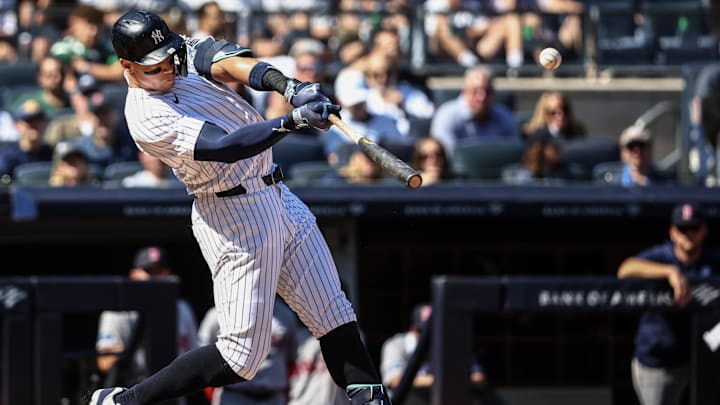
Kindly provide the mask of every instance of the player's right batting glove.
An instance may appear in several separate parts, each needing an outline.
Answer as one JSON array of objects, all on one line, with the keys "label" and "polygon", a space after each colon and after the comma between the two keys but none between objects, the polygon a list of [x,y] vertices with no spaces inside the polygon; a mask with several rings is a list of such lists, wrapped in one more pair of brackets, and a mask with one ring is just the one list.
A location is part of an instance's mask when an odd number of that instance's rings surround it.
[{"label": "player's right batting glove", "polygon": [[319,83],[302,82],[292,79],[288,81],[284,95],[287,101],[295,107],[300,107],[311,102],[317,102],[315,101],[332,103],[329,97],[323,93]]},{"label": "player's right batting glove", "polygon": [[321,102],[315,101],[301,106],[292,110],[288,115],[288,122],[292,125],[293,129],[301,129],[310,127],[314,127],[323,130],[329,129],[332,123],[328,121],[329,114],[338,114],[341,108],[339,105],[328,102]]}]

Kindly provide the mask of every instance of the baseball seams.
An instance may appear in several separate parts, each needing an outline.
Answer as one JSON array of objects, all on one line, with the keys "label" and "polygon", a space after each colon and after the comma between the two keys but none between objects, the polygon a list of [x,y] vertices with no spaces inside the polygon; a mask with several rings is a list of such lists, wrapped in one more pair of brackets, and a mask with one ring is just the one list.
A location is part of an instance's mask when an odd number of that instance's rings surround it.
[{"label": "baseball seams", "polygon": [[538,57],[539,62],[545,69],[550,70],[555,70],[561,65],[562,61],[562,57],[560,53],[557,49],[550,47],[543,49],[540,53]]}]

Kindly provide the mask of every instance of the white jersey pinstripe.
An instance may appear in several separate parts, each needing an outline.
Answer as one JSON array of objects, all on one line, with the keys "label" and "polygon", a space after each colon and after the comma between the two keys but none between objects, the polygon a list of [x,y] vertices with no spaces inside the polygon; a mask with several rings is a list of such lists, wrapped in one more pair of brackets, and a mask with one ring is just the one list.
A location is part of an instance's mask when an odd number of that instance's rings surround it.
[{"label": "white jersey pinstripe", "polygon": [[[354,311],[341,289],[336,269],[328,248],[309,209],[283,184],[267,187],[260,177],[272,171],[272,154],[270,149],[250,158],[231,163],[197,161],[193,159],[193,150],[204,121],[211,122],[230,132],[242,126],[263,120],[259,113],[229,88],[201,78],[190,63],[188,77],[177,77],[173,90],[163,93],[151,92],[138,88],[129,88],[125,112],[131,135],[139,148],[167,163],[195,198],[192,211],[192,229],[212,274],[215,304],[219,312],[220,333],[216,344],[224,358],[242,378],[251,379],[266,356],[270,347],[273,300],[276,290],[314,334],[319,337],[339,326],[355,320]],[[227,197],[216,197],[215,192],[231,189],[239,184],[248,189],[248,194]],[[192,60],[193,48],[190,42],[188,59]]]}]

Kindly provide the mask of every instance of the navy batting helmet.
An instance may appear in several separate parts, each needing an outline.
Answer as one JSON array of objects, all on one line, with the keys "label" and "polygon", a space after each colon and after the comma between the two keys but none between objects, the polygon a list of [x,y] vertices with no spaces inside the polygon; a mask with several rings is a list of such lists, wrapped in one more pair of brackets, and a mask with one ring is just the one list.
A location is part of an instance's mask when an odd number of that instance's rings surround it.
[{"label": "navy batting helmet", "polygon": [[183,38],[170,30],[164,20],[153,12],[145,10],[135,10],[126,13],[115,22],[112,31],[112,43],[118,57],[143,65],[153,65],[161,62],[180,50],[184,43]]}]

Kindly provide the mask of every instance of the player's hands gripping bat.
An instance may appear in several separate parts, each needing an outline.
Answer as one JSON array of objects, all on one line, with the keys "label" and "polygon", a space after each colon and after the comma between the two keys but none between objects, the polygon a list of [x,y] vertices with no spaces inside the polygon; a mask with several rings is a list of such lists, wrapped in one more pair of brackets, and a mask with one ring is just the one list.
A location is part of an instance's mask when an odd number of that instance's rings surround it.
[{"label": "player's hands gripping bat", "polygon": [[331,113],[328,118],[330,122],[336,126],[356,144],[376,163],[386,172],[403,182],[409,189],[416,189],[420,187],[422,183],[422,178],[419,172],[387,150],[373,142],[363,135],[349,126],[344,122],[336,114]]},{"label": "player's hands gripping bat", "polygon": [[292,78],[288,83],[284,95],[287,101],[294,107],[300,107],[311,102],[324,102],[331,103],[331,100],[323,92],[319,83],[300,82]]},{"label": "player's hands gripping bat", "polygon": [[314,101],[293,109],[288,115],[289,121],[293,127],[292,129],[302,129],[310,127],[318,128],[324,131],[328,130],[332,124],[328,120],[329,115],[339,113],[341,106],[327,102]]}]

